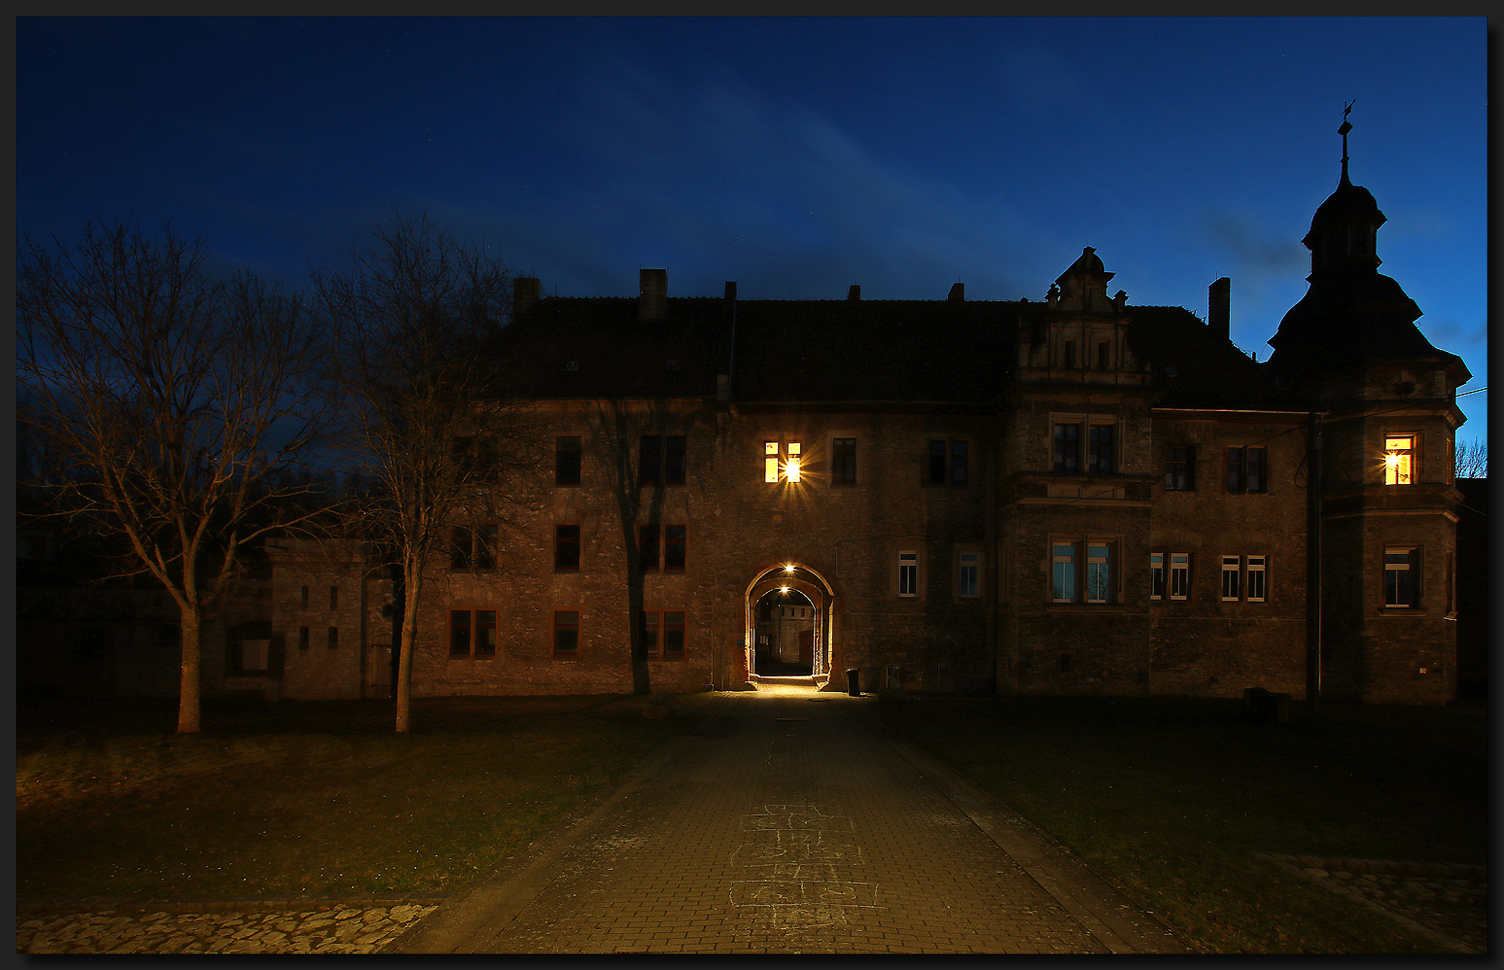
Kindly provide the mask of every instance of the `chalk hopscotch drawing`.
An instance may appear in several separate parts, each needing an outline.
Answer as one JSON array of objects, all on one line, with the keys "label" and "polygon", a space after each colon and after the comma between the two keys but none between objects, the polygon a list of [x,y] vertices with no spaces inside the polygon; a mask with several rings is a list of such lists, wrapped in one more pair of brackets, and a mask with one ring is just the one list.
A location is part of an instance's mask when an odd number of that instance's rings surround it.
[{"label": "chalk hopscotch drawing", "polygon": [[851,818],[825,815],[814,805],[766,805],[761,813],[743,815],[739,821],[744,840],[733,850],[733,865],[753,870],[749,879],[731,881],[731,903],[767,930],[784,931],[845,925],[854,908],[877,909],[877,884],[856,880],[854,867],[863,865],[862,847],[851,839]]}]

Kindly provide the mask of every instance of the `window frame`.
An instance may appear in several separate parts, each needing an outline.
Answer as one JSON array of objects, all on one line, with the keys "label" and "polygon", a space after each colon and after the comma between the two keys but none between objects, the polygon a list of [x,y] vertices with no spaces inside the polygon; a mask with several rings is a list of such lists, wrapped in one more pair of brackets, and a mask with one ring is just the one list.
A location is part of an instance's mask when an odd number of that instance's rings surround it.
[{"label": "window frame", "polygon": [[681,662],[687,657],[686,635],[687,625],[687,611],[680,609],[668,610],[638,610],[639,647],[641,659],[664,662]]},{"label": "window frame", "polygon": [[[1382,467],[1383,483],[1387,486],[1404,486],[1417,484],[1418,474],[1420,436],[1418,432],[1403,431],[1399,432],[1385,432],[1384,437],[1384,459]],[[1393,446],[1392,442],[1405,441],[1409,444],[1402,447]],[[1392,454],[1399,459],[1397,463],[1391,463],[1389,458]]]},{"label": "window frame", "polygon": [[857,453],[856,448],[857,440],[855,436],[844,436],[831,438],[831,467],[830,482],[833,487],[851,487],[857,484]]},{"label": "window frame", "polygon": [[[577,610],[552,610],[551,638],[552,654],[555,659],[578,659],[581,654],[581,612]],[[566,648],[560,645],[566,638],[572,645]]]},{"label": "window frame", "polygon": [[[1262,445],[1228,446],[1224,453],[1224,482],[1227,492],[1233,494],[1265,494],[1269,492],[1270,477],[1267,447]],[[1250,470],[1255,464],[1259,470],[1255,485],[1250,485]],[[1257,463],[1252,459],[1257,456]]]},{"label": "window frame", "polygon": [[1063,475],[1120,475],[1123,419],[1118,415],[1063,412],[1050,414],[1049,467],[1053,473]]},{"label": "window frame", "polygon": [[661,554],[661,524],[638,524],[638,557],[639,571],[643,573],[656,572],[660,570]]},{"label": "window frame", "polygon": [[1192,557],[1189,552],[1173,552],[1168,553],[1168,581],[1167,593],[1169,601],[1189,601],[1191,596],[1192,577]]},{"label": "window frame", "polygon": [[687,559],[687,525],[664,524],[662,528],[662,572],[685,572]]},{"label": "window frame", "polygon": [[927,463],[924,484],[931,487],[952,487],[963,488],[971,485],[971,438],[967,436],[948,436],[940,438],[928,438]]},{"label": "window frame", "polygon": [[777,439],[763,437],[764,484],[777,484],[781,482],[798,485],[802,480],[804,457],[802,450],[802,437],[781,438]]},{"label": "window frame", "polygon": [[[554,547],[555,555],[554,572],[580,572],[582,561],[582,525],[575,523],[556,523]],[[566,552],[572,550],[572,563],[567,561]],[[567,530],[573,530],[573,536],[566,534]]]},{"label": "window frame", "polygon": [[1170,491],[1195,491],[1195,446],[1190,444],[1168,446],[1165,459],[1165,490]]},{"label": "window frame", "polygon": [[960,599],[981,599],[981,571],[982,573],[981,551],[974,549],[958,549],[956,555],[956,597]]},{"label": "window frame", "polygon": [[1167,595],[1167,585],[1166,552],[1150,552],[1150,579],[1149,600],[1154,601],[1163,601]]},{"label": "window frame", "polygon": [[919,571],[920,555],[918,550],[898,550],[895,558],[896,572],[896,585],[897,595],[902,598],[917,598],[919,594]]},{"label": "window frame", "polygon": [[578,435],[562,435],[555,438],[556,461],[555,466],[555,486],[574,487],[582,484],[583,459],[582,437]]},{"label": "window frame", "polygon": [[[1256,603],[1268,602],[1268,556],[1261,554],[1244,556],[1245,577],[1243,585],[1245,602]],[[1254,594],[1257,585],[1257,595]],[[1254,576],[1258,578],[1256,583]]]},{"label": "window frame", "polygon": [[1242,559],[1241,555],[1222,555],[1221,560],[1221,602],[1241,602],[1243,590]]},{"label": "window frame", "polygon": [[[1421,608],[1421,598],[1423,593],[1422,550],[1419,545],[1385,545],[1383,557],[1383,605],[1386,610],[1417,610]],[[1408,593],[1405,602],[1398,602],[1402,575],[1404,578],[1404,592]],[[1396,561],[1393,557],[1404,556],[1404,562]]]}]

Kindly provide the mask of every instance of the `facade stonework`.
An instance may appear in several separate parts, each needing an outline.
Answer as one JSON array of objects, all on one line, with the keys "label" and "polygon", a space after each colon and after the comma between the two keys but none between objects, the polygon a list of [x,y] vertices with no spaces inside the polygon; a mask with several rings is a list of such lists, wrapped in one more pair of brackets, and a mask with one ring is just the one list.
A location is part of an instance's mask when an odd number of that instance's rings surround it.
[{"label": "facade stonework", "polygon": [[[1470,377],[1459,359],[1430,345],[1412,323],[1420,311],[1377,267],[1372,241],[1383,214],[1346,176],[1313,222],[1311,292],[1282,322],[1266,364],[1230,343],[1227,279],[1211,284],[1206,321],[1179,307],[1133,306],[1089,247],[1038,301],[967,301],[959,283],[943,301],[829,300],[752,300],[669,297],[665,271],[645,269],[638,299],[544,298],[538,280],[518,280],[516,316],[498,340],[504,380],[550,447],[533,479],[506,486],[515,508],[505,521],[456,523],[467,550],[430,565],[412,671],[415,695],[612,693],[639,690],[738,689],[755,674],[801,669],[834,689],[858,669],[862,687],[954,692],[1238,695],[1251,686],[1303,697],[1316,676],[1327,699],[1436,705],[1456,697],[1456,488],[1451,478],[1457,387]],[[354,552],[326,559],[292,543],[272,555],[275,638],[284,644],[283,692],[290,697],[386,696],[394,604],[391,577]],[[1310,665],[1316,602],[1320,604],[1320,667]],[[335,583],[344,599],[336,612],[324,602]]]}]

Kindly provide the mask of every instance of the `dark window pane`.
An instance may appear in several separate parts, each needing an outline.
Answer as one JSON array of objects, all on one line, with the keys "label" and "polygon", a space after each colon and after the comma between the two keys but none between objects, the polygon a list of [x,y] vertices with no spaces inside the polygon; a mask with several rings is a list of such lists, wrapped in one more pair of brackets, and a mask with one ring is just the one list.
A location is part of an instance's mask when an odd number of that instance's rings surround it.
[{"label": "dark window pane", "polygon": [[664,527],[665,542],[663,566],[665,570],[684,570],[686,562],[687,538],[687,527],[682,525],[670,525]]},{"label": "dark window pane", "polygon": [[556,557],[555,568],[559,570],[577,570],[580,566],[580,533],[581,527],[577,525],[557,525],[556,530]]},{"label": "dark window pane", "polygon": [[640,440],[639,467],[639,483],[644,485],[651,484],[659,484],[662,479],[662,436],[642,436]]},{"label": "dark window pane", "polygon": [[582,451],[581,446],[581,439],[576,435],[556,438],[556,485],[578,485],[581,481]]},{"label": "dark window pane", "polygon": [[943,485],[946,481],[946,452],[947,442],[942,440],[932,440],[929,444],[929,460],[928,483],[934,485]]},{"label": "dark window pane", "polygon": [[950,445],[951,451],[951,485],[965,485],[968,480],[968,457],[966,441],[952,441]]},{"label": "dark window pane", "polygon": [[451,611],[450,638],[450,656],[455,657],[461,657],[468,656],[470,651],[470,611]]}]

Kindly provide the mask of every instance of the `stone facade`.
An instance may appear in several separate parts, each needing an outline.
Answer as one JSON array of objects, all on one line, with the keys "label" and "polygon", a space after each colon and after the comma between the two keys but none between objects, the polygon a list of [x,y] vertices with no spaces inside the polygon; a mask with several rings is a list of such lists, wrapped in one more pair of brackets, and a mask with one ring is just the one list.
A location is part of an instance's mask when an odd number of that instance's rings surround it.
[{"label": "stone facade", "polygon": [[[1315,603],[1320,605],[1322,695],[1335,700],[1442,704],[1456,696],[1456,489],[1451,479],[1456,390],[1469,376],[1458,358],[1432,347],[1412,324],[1419,311],[1394,281],[1377,275],[1373,239],[1383,218],[1367,192],[1348,183],[1345,158],[1341,185],[1312,223],[1312,291],[1283,321],[1264,365],[1229,341],[1229,280],[1211,284],[1206,321],[1179,307],[1133,306],[1089,247],[1038,301],[966,301],[961,283],[942,301],[864,301],[854,285],[845,301],[738,300],[733,282],[722,298],[669,298],[666,271],[644,270],[638,299],[543,298],[539,280],[518,280],[515,317],[499,338],[505,379],[549,447],[537,475],[505,486],[515,508],[505,521],[456,523],[468,551],[433,565],[425,587],[413,673],[414,694],[548,694],[736,688],[771,661],[794,662],[834,688],[859,669],[863,686],[931,691],[1241,696],[1247,687],[1305,696]],[[294,697],[384,696],[392,610],[391,580],[352,552],[327,560],[291,547],[274,557],[275,638],[292,645],[305,625],[315,640],[306,650],[285,646],[284,692]],[[340,643],[325,647],[322,596],[341,583]]]}]

